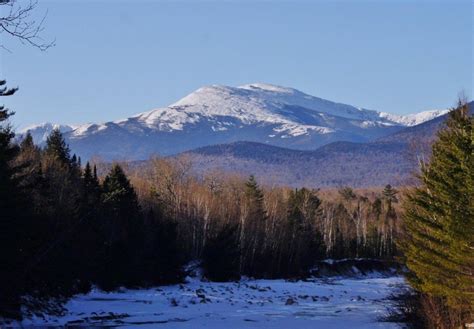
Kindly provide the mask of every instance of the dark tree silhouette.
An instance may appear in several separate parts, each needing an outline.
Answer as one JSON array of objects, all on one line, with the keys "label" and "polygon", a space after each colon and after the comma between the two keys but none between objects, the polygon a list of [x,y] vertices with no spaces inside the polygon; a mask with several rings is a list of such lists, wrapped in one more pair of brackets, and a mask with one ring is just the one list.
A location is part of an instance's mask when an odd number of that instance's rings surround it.
[{"label": "dark tree silhouette", "polygon": [[[19,151],[19,147],[13,143],[14,134],[10,126],[6,121],[13,113],[3,106],[0,106],[0,251],[0,262],[2,265],[0,268],[0,296],[0,309],[3,309],[5,314],[11,317],[18,317],[20,308],[19,299],[21,291],[21,283],[18,279],[18,274],[20,270],[23,254],[21,244],[21,238],[27,215],[25,212],[25,199],[17,175],[20,169],[12,164]],[[5,86],[0,89],[0,96],[8,96],[12,95],[16,92],[16,88],[10,89],[6,87],[6,81],[0,81],[0,86]]]}]

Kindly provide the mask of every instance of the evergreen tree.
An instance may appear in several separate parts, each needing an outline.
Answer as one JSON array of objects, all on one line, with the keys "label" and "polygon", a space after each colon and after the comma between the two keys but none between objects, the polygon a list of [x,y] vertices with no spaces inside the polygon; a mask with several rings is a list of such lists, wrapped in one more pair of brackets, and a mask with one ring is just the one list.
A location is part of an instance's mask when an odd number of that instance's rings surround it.
[{"label": "evergreen tree", "polygon": [[27,150],[34,149],[36,148],[34,144],[33,138],[29,130],[27,133],[25,137],[23,139],[20,144],[20,148],[23,150]]},{"label": "evergreen tree", "polygon": [[157,206],[155,210],[149,209],[147,216],[144,230],[141,235],[143,243],[143,250],[140,256],[136,270],[142,272],[142,279],[145,284],[152,285],[167,283],[174,283],[178,282],[182,279],[183,275],[182,267],[184,259],[182,252],[182,246],[178,241],[177,223],[163,216],[163,214]]},{"label": "evergreen tree", "polygon": [[266,217],[266,213],[264,209],[263,200],[264,202],[264,196],[263,192],[258,185],[254,176],[252,174],[246,183],[245,187],[246,187],[245,193],[247,200],[249,203],[249,216],[253,218],[258,218],[263,221]]},{"label": "evergreen tree", "polygon": [[[12,141],[15,135],[7,121],[10,116],[15,114],[3,106],[0,106],[0,265],[0,311],[3,315],[15,318],[20,316],[20,308],[19,297],[23,290],[22,283],[22,264],[26,258],[24,253],[29,247],[25,245],[22,246],[24,234],[28,227],[27,219],[28,217],[27,211],[28,207],[25,198],[25,196],[20,186],[21,182],[18,175],[21,169],[14,165],[14,161],[19,152],[19,147]],[[9,96],[14,94],[17,89],[7,89],[5,80],[0,80],[0,96]]]},{"label": "evergreen tree", "polygon": [[[111,289],[121,284],[126,285],[134,284],[139,273],[134,272],[134,267],[138,265],[136,254],[141,251],[133,248],[133,244],[140,245],[139,236],[142,229],[140,219],[140,209],[135,191],[131,185],[129,180],[120,166],[115,163],[103,182],[101,199],[103,204],[103,236],[106,237],[102,272],[99,279],[101,284],[104,289]],[[112,278],[109,273],[114,273]]]},{"label": "evergreen tree", "polygon": [[27,189],[27,192],[33,204],[37,204],[39,195],[37,187],[40,182],[42,174],[41,171],[41,149],[34,144],[33,139],[29,131],[20,143],[20,150],[15,160],[15,162],[21,170],[17,177],[21,178],[22,183],[22,187]]},{"label": "evergreen tree", "polygon": [[[103,188],[102,199],[109,209],[122,218],[133,217],[138,213],[139,209],[137,196],[122,168],[118,164],[114,164],[109,174],[105,178],[103,182]],[[127,216],[127,214],[131,214],[133,216]]]},{"label": "evergreen tree", "polygon": [[[69,166],[71,165],[70,151],[69,147],[66,143],[61,132],[60,132],[59,128],[55,128],[48,137],[46,143],[45,153],[60,161],[60,162]],[[75,154],[74,157],[75,159]]]},{"label": "evergreen tree", "polygon": [[356,194],[355,194],[353,189],[349,187],[344,187],[340,189],[339,188],[338,192],[345,201],[350,201],[356,199]]},{"label": "evergreen tree", "polygon": [[243,273],[250,275],[258,273],[264,273],[267,268],[268,257],[265,257],[265,227],[267,215],[264,206],[264,196],[263,192],[258,185],[253,175],[251,175],[245,185],[245,201],[247,209],[247,215],[241,229],[241,242],[243,245],[243,249],[241,264]]},{"label": "evergreen tree", "polygon": [[305,188],[301,188],[290,192],[288,203],[288,219],[289,227],[286,233],[290,235],[285,239],[290,242],[287,250],[283,250],[284,256],[281,260],[286,263],[282,268],[286,276],[302,275],[306,274],[315,261],[324,257],[324,249],[321,235],[315,229],[314,224],[316,220],[321,214],[320,206],[321,202],[315,191],[311,191]]},{"label": "evergreen tree", "polygon": [[226,225],[215,235],[210,237],[206,242],[202,256],[204,273],[207,278],[213,281],[223,281],[236,280],[240,278],[240,249],[237,232],[237,226]]},{"label": "evergreen tree", "polygon": [[93,206],[97,205],[98,201],[100,197],[100,183],[99,183],[95,167],[93,172],[90,165],[87,161],[83,174],[84,192],[87,204],[93,207]]},{"label": "evergreen tree", "polygon": [[380,220],[380,216],[382,213],[382,201],[378,196],[374,201],[372,205],[372,211],[374,214],[378,222],[379,218]]},{"label": "evergreen tree", "polygon": [[81,217],[81,198],[83,194],[82,187],[83,187],[81,169],[78,165],[76,156],[71,157],[69,148],[59,129],[55,128],[48,137],[44,151],[44,156],[42,160],[42,169],[44,178],[47,183],[43,192],[47,198],[46,203],[51,205],[44,210],[45,215],[55,222],[55,226],[63,227],[67,229],[73,222]]},{"label": "evergreen tree", "polygon": [[432,148],[432,154],[430,162],[422,164],[420,178],[422,184],[411,192],[405,204],[405,219],[408,237],[404,246],[407,265],[412,273],[410,281],[420,291],[443,302],[448,312],[440,316],[451,319],[453,313],[459,315],[456,326],[467,320],[472,320],[474,303],[474,121],[468,110],[468,105],[460,103],[458,108],[450,112],[445,129],[441,130]]},{"label": "evergreen tree", "polygon": [[[54,128],[47,140],[46,145],[41,157],[41,182],[36,186],[40,197],[36,214],[43,224],[38,235],[41,239],[42,246],[46,251],[41,251],[42,256],[40,261],[35,266],[32,276],[34,280],[42,280],[40,284],[44,287],[45,293],[71,294],[77,291],[77,282],[81,281],[84,271],[84,265],[87,259],[83,256],[83,252],[88,249],[82,245],[86,236],[85,227],[89,223],[85,217],[83,200],[84,188],[81,170],[71,157],[69,148],[59,130]],[[64,271],[65,267],[69,271]]]},{"label": "evergreen tree", "polygon": [[384,189],[382,193],[383,195],[383,197],[387,204],[387,213],[392,213],[392,204],[398,202],[398,199],[396,195],[398,194],[398,191],[395,189],[389,184],[387,184]]},{"label": "evergreen tree", "polygon": [[93,170],[93,179],[98,182],[97,168],[96,165],[94,165]]}]

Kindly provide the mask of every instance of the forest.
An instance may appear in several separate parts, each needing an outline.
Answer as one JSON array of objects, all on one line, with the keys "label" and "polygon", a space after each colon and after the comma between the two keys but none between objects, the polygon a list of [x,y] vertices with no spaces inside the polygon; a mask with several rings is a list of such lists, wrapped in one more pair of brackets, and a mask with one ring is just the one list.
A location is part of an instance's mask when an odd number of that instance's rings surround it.
[{"label": "forest", "polygon": [[[408,279],[418,292],[414,315],[425,322],[448,328],[472,317],[473,260],[472,243],[473,194],[472,119],[465,104],[460,103],[434,143],[432,161],[421,165],[420,186],[399,191],[388,184],[384,189],[355,190],[349,187],[327,190],[260,185],[254,175],[246,178],[216,172],[198,176],[192,173],[192,163],[186,158],[153,158],[139,166],[130,166],[126,163],[81,163],[81,158],[71,152],[60,131],[54,129],[43,148],[36,146],[30,134],[18,141],[7,120],[14,112],[1,107],[0,158],[1,260],[0,283],[2,316],[21,319],[21,307],[26,303],[25,296],[38,300],[70,296],[96,287],[108,291],[122,287],[141,287],[182,282],[185,275],[184,264],[199,259],[206,278],[213,281],[237,280],[242,276],[258,278],[301,278],[306,276],[318,260],[354,258],[393,260],[406,264],[409,270]],[[2,96],[13,95],[17,89],[8,89],[2,80]]]},{"label": "forest", "polygon": [[[213,281],[237,280],[242,276],[258,278],[304,278],[318,260],[356,258],[395,260],[407,265],[409,280],[417,291],[415,317],[422,323],[448,329],[472,318],[473,284],[473,153],[473,120],[464,104],[452,112],[446,127],[438,135],[430,162],[422,164],[418,187],[403,187],[400,191],[388,184],[382,189],[355,190],[349,187],[327,190],[260,185],[254,175],[247,178],[219,173],[196,175],[192,170],[192,163],[186,158],[153,158],[137,167],[124,163],[82,163],[78,155],[72,154],[60,131],[54,129],[43,148],[36,147],[30,134],[18,141],[7,120],[14,113],[4,107],[0,111],[0,163],[1,255],[0,286],[1,294],[0,309],[4,317],[20,318],[25,295],[38,300],[55,297],[68,297],[95,287],[108,291],[122,287],[143,287],[182,282],[185,275],[184,265],[193,260],[200,260],[206,278]],[[13,95],[17,89],[8,89],[2,80],[3,96]]]},{"label": "forest", "polygon": [[[190,162],[185,159],[153,159],[136,169],[128,169],[126,164],[102,164],[99,176],[96,164],[82,164],[80,157],[72,153],[58,129],[52,132],[44,148],[37,147],[29,134],[17,144],[9,124],[2,126],[2,182],[1,186],[2,228],[2,264],[6,264],[1,272],[2,292],[2,313],[14,317],[20,316],[21,296],[65,296],[87,291],[94,285],[109,290],[122,286],[145,286],[178,282],[183,278],[183,265],[191,260],[201,259],[207,278],[219,281],[238,279],[241,275],[266,278],[283,278],[305,276],[317,260],[329,258],[367,258],[392,259],[397,253],[396,239],[400,231],[397,190],[388,185],[385,189],[359,192],[347,187],[334,191],[260,186],[254,176],[244,179],[217,173],[200,177],[193,176]],[[13,113],[3,108],[2,121]]]}]

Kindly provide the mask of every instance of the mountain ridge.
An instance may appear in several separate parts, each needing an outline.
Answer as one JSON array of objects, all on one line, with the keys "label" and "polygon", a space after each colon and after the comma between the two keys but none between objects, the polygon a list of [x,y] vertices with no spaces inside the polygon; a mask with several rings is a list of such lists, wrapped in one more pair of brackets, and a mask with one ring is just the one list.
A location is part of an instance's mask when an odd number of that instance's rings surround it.
[{"label": "mountain ridge", "polygon": [[[269,145],[250,142],[239,142],[228,144],[207,146],[183,153],[192,162],[196,172],[200,174],[207,174],[219,171],[236,173],[245,176],[253,174],[266,184],[274,184],[298,187],[304,186],[315,187],[338,187],[342,186],[363,187],[379,187],[388,184],[398,186],[414,183],[413,173],[417,171],[420,158],[429,159],[431,143],[435,140],[436,134],[447,118],[447,114],[444,115],[418,125],[410,127],[367,143],[360,143],[341,141],[330,143],[313,150],[294,150]],[[472,115],[474,107],[474,101],[468,104]]]},{"label": "mountain ridge", "polygon": [[[445,111],[431,111],[405,116],[393,115],[334,102],[306,94],[296,89],[261,83],[256,83],[235,87],[213,85],[200,88],[167,107],[139,113],[128,118],[104,123],[73,126],[62,125],[63,132],[73,151],[81,155],[85,159],[98,155],[107,160],[122,159],[126,158],[132,160],[145,159],[153,154],[170,155],[204,146],[221,143],[228,143],[245,140],[302,150],[310,150],[337,141],[365,142],[389,135],[406,127],[442,115]],[[47,124],[42,126],[30,128],[36,143],[41,144],[53,125]],[[120,149],[115,145],[121,145]]]}]

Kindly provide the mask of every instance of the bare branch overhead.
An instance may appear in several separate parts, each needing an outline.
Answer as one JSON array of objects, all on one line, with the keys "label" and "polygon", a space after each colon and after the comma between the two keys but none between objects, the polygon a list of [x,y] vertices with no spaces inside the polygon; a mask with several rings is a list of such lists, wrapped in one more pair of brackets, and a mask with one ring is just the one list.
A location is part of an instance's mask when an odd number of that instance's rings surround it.
[{"label": "bare branch overhead", "polygon": [[[30,45],[44,51],[55,45],[55,40],[49,41],[44,40],[41,36],[41,33],[44,29],[44,23],[47,16],[47,12],[43,15],[39,21],[34,18],[33,14],[38,4],[38,0],[29,0],[26,4],[22,4],[17,0],[0,0],[0,10],[2,11],[2,15],[0,18],[0,34],[4,33],[18,39],[24,44]],[[1,48],[9,50],[4,45],[0,45]]]}]

